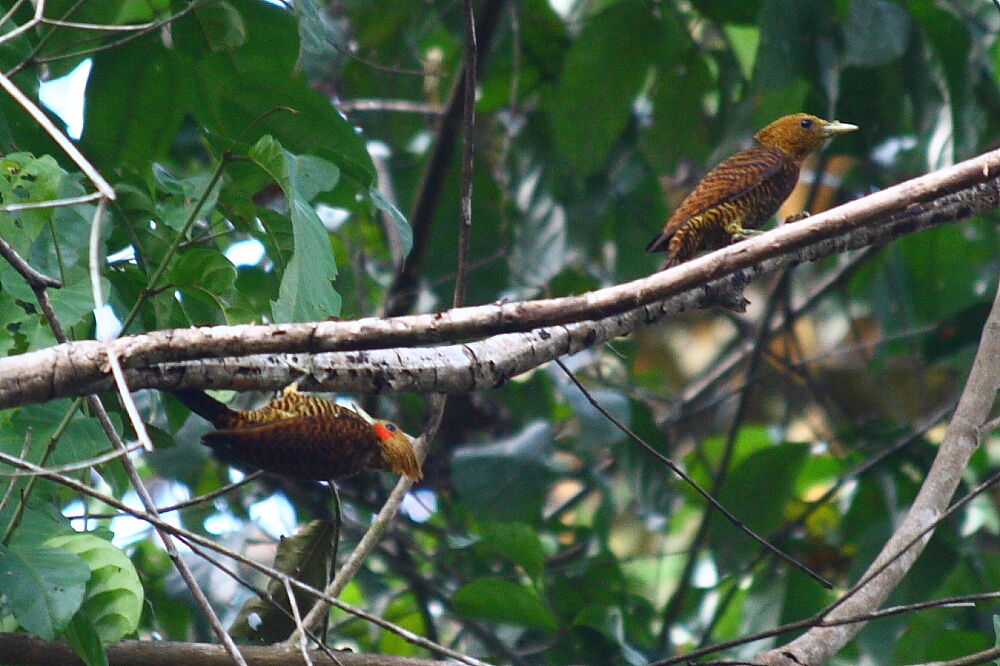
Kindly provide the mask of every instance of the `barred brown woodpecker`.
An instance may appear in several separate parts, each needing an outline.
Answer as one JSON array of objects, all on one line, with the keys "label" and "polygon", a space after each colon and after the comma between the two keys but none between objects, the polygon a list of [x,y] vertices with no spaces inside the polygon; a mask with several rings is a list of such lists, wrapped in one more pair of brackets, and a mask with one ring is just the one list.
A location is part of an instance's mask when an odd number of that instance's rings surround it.
[{"label": "barred brown woodpecker", "polygon": [[646,252],[667,251],[664,268],[686,261],[702,250],[716,249],[761,232],[755,230],[772,216],[795,187],[803,161],[835,135],[856,130],[857,126],[837,121],[827,121],[812,115],[797,113],[780,118],[758,132],[754,137],[756,145],[735,154],[710,171],[684,200],[669,219],[660,234],[649,243]]},{"label": "barred brown woodpecker", "polygon": [[331,480],[353,475],[365,468],[396,472],[417,480],[423,477],[411,438],[393,423],[382,420],[371,422],[356,411],[327,400],[299,393],[294,383],[285,389],[280,396],[256,410],[237,411],[199,390],[176,390],[172,392],[184,405],[213,424],[217,429],[204,435],[201,441],[225,461],[248,465],[270,472],[306,480]]}]

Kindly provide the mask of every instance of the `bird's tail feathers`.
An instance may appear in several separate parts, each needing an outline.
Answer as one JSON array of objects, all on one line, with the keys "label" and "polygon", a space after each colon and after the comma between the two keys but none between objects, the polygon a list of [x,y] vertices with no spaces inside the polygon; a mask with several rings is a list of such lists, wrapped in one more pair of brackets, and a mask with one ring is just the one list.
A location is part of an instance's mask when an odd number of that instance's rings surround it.
[{"label": "bird's tail feathers", "polygon": [[662,232],[650,241],[644,250],[648,253],[667,251],[669,248],[669,243],[673,234],[671,234]]},{"label": "bird's tail feathers", "polygon": [[220,401],[210,396],[203,391],[195,389],[178,389],[170,392],[176,397],[188,408],[217,427],[226,427],[237,413]]}]

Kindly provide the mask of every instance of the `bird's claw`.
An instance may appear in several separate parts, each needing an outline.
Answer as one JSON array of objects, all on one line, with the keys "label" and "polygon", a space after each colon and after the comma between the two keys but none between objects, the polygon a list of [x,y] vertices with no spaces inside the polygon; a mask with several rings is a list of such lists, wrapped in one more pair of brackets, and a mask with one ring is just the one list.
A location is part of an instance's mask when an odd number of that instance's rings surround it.
[{"label": "bird's claw", "polygon": [[743,230],[736,231],[731,234],[732,241],[735,242],[742,241],[755,236],[765,233],[764,231],[752,229],[741,229]]},{"label": "bird's claw", "polygon": [[791,215],[785,218],[783,223],[786,224],[797,222],[802,220],[810,216],[810,212],[805,210],[795,214]]},{"label": "bird's claw", "polygon": [[298,356],[291,356],[286,361],[287,366],[292,370],[297,372],[301,375],[282,390],[281,396],[297,393],[299,388],[300,383],[307,379],[317,380],[314,371],[313,358],[311,354],[306,356],[304,364],[298,363]]}]

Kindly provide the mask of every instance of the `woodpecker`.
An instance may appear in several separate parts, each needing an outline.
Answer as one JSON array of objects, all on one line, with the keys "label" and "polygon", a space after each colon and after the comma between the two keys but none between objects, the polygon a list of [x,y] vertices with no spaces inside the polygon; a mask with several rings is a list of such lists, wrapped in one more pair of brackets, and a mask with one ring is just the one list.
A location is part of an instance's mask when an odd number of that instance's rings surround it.
[{"label": "woodpecker", "polygon": [[390,421],[371,420],[356,411],[327,400],[302,394],[293,383],[275,399],[256,410],[236,411],[200,390],[176,390],[172,392],[183,404],[217,428],[202,436],[202,443],[212,449],[221,459],[304,480],[334,480],[355,474],[366,468],[395,472],[417,480],[422,479],[422,471],[414,450],[412,438]]},{"label": "woodpecker", "polygon": [[673,266],[689,259],[702,250],[716,249],[759,233],[756,228],[771,218],[795,187],[803,161],[836,135],[857,130],[857,126],[837,121],[827,121],[809,114],[797,113],[780,118],[754,135],[755,145],[735,154],[710,171],[676,209],[660,233],[646,247],[647,252],[668,252],[663,268]]}]

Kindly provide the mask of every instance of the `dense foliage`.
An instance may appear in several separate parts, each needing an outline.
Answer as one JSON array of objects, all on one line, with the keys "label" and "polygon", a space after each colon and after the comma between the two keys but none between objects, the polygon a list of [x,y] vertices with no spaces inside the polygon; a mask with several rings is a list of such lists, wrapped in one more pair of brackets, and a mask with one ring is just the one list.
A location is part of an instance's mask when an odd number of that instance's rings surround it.
[{"label": "dense foliage", "polygon": [[[128,334],[190,326],[307,321],[449,307],[457,268],[461,172],[460,124],[439,125],[461,74],[464,40],[461,2],[264,0],[49,0],[44,22],[0,43],[0,61],[12,82],[37,103],[41,82],[89,66],[80,149],[118,193],[102,226],[103,290]],[[771,119],[799,110],[860,125],[810,165],[798,205],[815,211],[993,148],[1000,136],[1000,8],[978,0],[693,0],[689,2],[486,0],[474,3],[480,40],[468,303],[579,293],[650,274],[659,261],[642,250],[696,179]],[[824,260],[751,285],[749,313],[694,311],[565,360],[601,405],[686,469],[741,520],[842,588],[858,578],[912,498],[941,437],[940,423],[962,386],[1000,271],[996,213],[896,241],[884,248]],[[803,574],[767,555],[599,412],[557,366],[545,366],[497,388],[450,398],[420,483],[387,536],[341,597],[430,639],[497,663],[640,664],[809,616],[837,598]],[[3,480],[0,598],[4,630],[67,638],[96,664],[104,646],[128,635],[212,641],[212,634],[149,526],[127,518],[67,519],[108,508],[53,481],[20,477]],[[63,281],[50,295],[58,318],[74,340],[96,335],[87,248],[95,203],[0,214],[0,235],[37,270]],[[326,489],[267,476],[223,496],[170,514],[171,520],[257,559],[271,560],[278,536],[331,513]],[[984,495],[942,526],[890,604],[1000,588],[1000,513]],[[906,663],[958,656],[995,643],[992,603],[896,615],[870,624],[841,656],[846,663]],[[197,443],[207,425],[166,394],[144,390],[135,396],[157,448],[135,461],[159,505],[206,493],[230,481],[227,469]],[[5,205],[77,196],[95,187],[12,97],[0,98],[0,198]],[[0,451],[49,466],[67,465],[103,454],[111,447],[84,401],[63,400],[0,411]],[[0,351],[12,356],[57,344],[34,291],[7,262],[0,262]],[[362,535],[396,479],[371,473],[342,481],[342,556]],[[361,651],[430,656],[390,632],[334,610],[329,641]],[[224,622],[231,622],[250,593],[202,558],[184,552]],[[430,407],[422,395],[352,396],[371,410],[419,433]],[[135,497],[118,461],[69,473],[126,502]],[[5,0],[4,35],[32,20],[32,4]],[[135,438],[118,395],[101,396],[122,436]],[[966,480],[973,484],[995,468],[986,437]],[[803,296],[838,273],[831,287],[803,307]],[[751,655],[765,642],[729,650],[730,657]],[[93,27],[147,24],[146,30],[113,31]],[[259,404],[261,396],[239,396],[239,405]],[[260,588],[264,577],[238,570]]]}]

